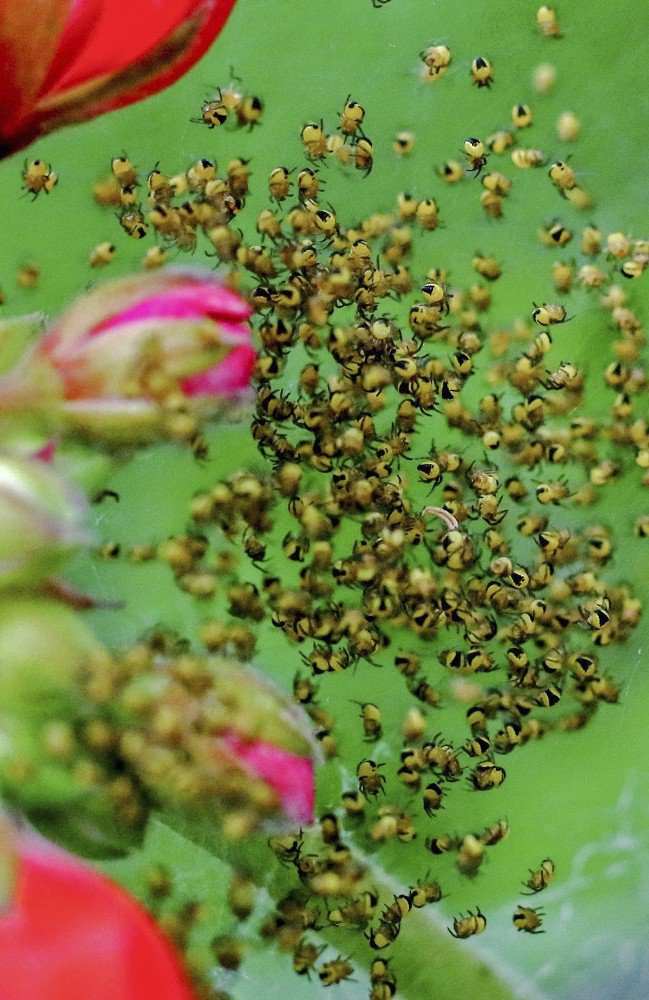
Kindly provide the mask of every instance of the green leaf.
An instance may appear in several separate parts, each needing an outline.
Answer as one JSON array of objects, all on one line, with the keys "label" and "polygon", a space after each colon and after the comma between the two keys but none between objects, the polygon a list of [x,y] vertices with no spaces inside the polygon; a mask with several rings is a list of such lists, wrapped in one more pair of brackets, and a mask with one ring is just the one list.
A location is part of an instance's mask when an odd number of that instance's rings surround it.
[{"label": "green leaf", "polygon": [[[152,907],[158,916],[178,911],[185,903],[199,903],[202,912],[191,938],[189,955],[207,960],[210,943],[216,936],[240,933],[245,939],[249,934],[253,951],[237,975],[215,967],[213,974],[215,986],[234,990],[237,998],[253,997],[257,976],[268,977],[269,996],[307,997],[319,995],[319,986],[306,980],[299,981],[290,970],[290,955],[283,955],[272,948],[261,951],[251,935],[260,913],[267,911],[270,898],[267,891],[261,890],[261,903],[247,925],[240,926],[227,906],[227,889],[234,869],[219,856],[219,850],[228,850],[208,828],[185,835],[192,826],[170,817],[154,816],[150,820],[142,847],[126,858],[100,864],[101,870],[120,883],[145,905]],[[521,984],[514,973],[504,967],[492,970],[481,947],[464,948],[450,938],[443,918],[422,910],[413,914],[400,938],[399,954],[395,966],[398,977],[400,998],[425,997],[431,969],[421,960],[421,955],[433,955],[437,997],[441,1000],[454,1000],[459,982],[469,995],[479,991],[482,1000],[505,1000],[516,995]],[[309,938],[328,948],[322,960],[330,960],[340,953],[354,956],[359,938],[349,932],[330,929],[322,934],[310,933]],[[173,874],[171,891],[161,904],[155,902],[147,886],[147,874],[161,866]],[[341,986],[341,995],[348,998],[367,995],[369,979],[358,969],[354,981]],[[377,889],[388,897],[398,889],[398,883],[375,867],[371,873]],[[273,985],[277,977],[282,977],[281,991]],[[233,849],[232,856],[241,861],[241,853]]]}]

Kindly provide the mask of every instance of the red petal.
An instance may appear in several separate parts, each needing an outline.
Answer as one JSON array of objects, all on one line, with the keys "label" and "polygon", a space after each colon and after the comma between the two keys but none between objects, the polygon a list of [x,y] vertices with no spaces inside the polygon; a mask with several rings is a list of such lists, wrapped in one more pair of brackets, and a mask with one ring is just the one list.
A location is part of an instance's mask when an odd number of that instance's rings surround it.
[{"label": "red petal", "polygon": [[[114,106],[127,104],[166,86],[181,75],[202,56],[222,28],[236,0],[130,0],[127,11],[123,0],[93,0],[89,2],[77,2],[67,25],[58,50],[41,92],[49,96],[81,86],[98,77],[113,75],[141,61],[190,18],[197,17],[200,26],[189,49],[178,63],[164,69],[133,92],[121,96]],[[92,9],[92,25],[89,30],[88,9]]]},{"label": "red petal", "polygon": [[11,910],[0,916],[0,1000],[163,1000],[192,1000],[192,992],[172,948],[143,910],[119,888],[78,861],[36,837],[21,835],[18,851],[20,857],[15,897]]},{"label": "red petal", "polygon": [[[207,51],[226,21],[236,0],[128,0],[76,0],[62,35],[60,23],[47,18],[28,0],[0,0],[0,64],[5,70],[3,81],[4,94],[0,94],[0,157],[28,145],[36,136],[104,113],[142,99],[166,87],[185,73]],[[40,4],[69,13],[71,0],[40,0]],[[24,39],[36,40],[27,46]]]},{"label": "red petal", "polygon": [[23,0],[0,0],[0,65],[2,69],[2,86],[0,90],[0,136],[10,135],[14,124],[30,114],[57,48],[71,5],[71,0],[40,0],[36,3]]}]

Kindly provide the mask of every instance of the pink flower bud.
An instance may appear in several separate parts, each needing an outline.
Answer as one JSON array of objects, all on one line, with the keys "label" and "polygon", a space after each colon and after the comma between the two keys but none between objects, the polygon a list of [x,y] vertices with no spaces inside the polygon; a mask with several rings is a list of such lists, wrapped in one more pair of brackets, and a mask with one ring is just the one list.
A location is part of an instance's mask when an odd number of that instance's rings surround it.
[{"label": "pink flower bud", "polygon": [[0,914],[0,995],[8,1000],[138,1000],[192,1000],[193,992],[176,954],[145,911],[120,888],[73,857],[29,831],[15,830],[5,825],[0,848],[6,873],[3,905]]},{"label": "pink flower bud", "polygon": [[22,148],[39,135],[138,101],[168,86],[186,72],[208,49],[225,23],[236,0],[131,0],[126,6],[122,0],[42,0],[37,5],[18,0],[4,0],[0,6],[0,63],[3,67],[3,86],[0,95],[0,153],[8,154]]},{"label": "pink flower bud", "polygon": [[209,417],[242,395],[249,385],[255,358],[248,321],[250,310],[246,302],[208,272],[191,269],[170,269],[108,282],[80,297],[47,331],[14,372],[0,382],[0,411],[20,408],[40,409],[69,429],[99,440],[122,442],[146,440],[165,433],[170,413],[176,412],[179,404],[191,413]]},{"label": "pink flower bud", "polygon": [[[145,736],[145,748],[131,763],[151,799],[164,802],[166,809],[213,811],[230,835],[239,836],[238,817],[245,816],[248,830],[269,822],[277,827],[313,822],[315,764],[322,758],[309,720],[304,711],[286,697],[260,673],[220,658],[193,661],[204,679],[200,691],[192,692],[177,681],[174,660],[157,661],[150,677],[136,676],[123,696],[125,704],[138,703],[144,692],[155,699],[156,709],[146,721],[135,716],[126,720],[130,733],[138,729]],[[173,720],[177,760],[159,776],[157,743],[161,739],[159,719]],[[171,760],[164,738],[165,724],[161,727],[165,756]],[[183,653],[184,670],[188,669],[189,658]]]}]

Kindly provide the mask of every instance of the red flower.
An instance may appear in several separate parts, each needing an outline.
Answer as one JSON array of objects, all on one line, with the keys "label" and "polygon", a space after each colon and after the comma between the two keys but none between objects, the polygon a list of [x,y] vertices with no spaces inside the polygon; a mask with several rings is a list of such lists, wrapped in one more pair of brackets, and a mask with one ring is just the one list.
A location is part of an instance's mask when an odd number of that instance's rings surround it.
[{"label": "red flower", "polygon": [[[15,834],[16,866],[12,901],[0,914],[0,1000],[180,1000],[192,1000],[193,993],[173,949],[141,907],[118,887],[74,858],[33,834],[20,832]],[[6,862],[6,847],[3,843],[2,848]]]},{"label": "red flower", "polygon": [[0,99],[0,154],[6,155],[24,147],[40,135],[68,124],[76,123],[139,100],[165,88],[186,72],[207,50],[224,25],[236,0],[123,0],[40,0],[36,4],[25,0],[2,0],[0,7],[0,65],[4,71]]}]

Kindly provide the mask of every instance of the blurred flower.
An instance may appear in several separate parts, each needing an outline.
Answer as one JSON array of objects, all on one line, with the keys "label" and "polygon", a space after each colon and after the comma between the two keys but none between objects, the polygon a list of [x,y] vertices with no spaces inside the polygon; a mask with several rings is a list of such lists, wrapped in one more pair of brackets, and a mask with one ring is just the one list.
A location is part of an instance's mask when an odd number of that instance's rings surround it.
[{"label": "blurred flower", "polygon": [[30,831],[15,829],[5,821],[0,831],[0,851],[5,878],[0,920],[0,992],[8,1000],[138,1000],[161,997],[167,1000],[191,1000],[193,993],[173,949],[142,908],[115,884]]},{"label": "blurred flower", "polygon": [[41,456],[32,458],[0,452],[0,589],[30,587],[51,576],[75,549],[91,541],[91,534],[82,524],[89,508],[82,493],[72,486]]},{"label": "blurred flower", "polygon": [[58,840],[75,826],[79,828],[71,842],[91,851],[107,840],[129,840],[145,827],[149,810],[159,808],[218,824],[226,835],[236,840],[263,826],[290,828],[313,820],[315,764],[322,758],[310,721],[302,709],[254,670],[223,658],[206,658],[185,652],[163,657],[141,643],[114,656],[101,647],[69,608],[38,600],[0,601],[0,793],[40,826],[48,813]]},{"label": "blurred flower", "polygon": [[221,30],[236,0],[132,0],[126,5],[120,0],[44,0],[34,5],[20,0],[4,0],[0,6],[0,63],[3,67],[3,85],[0,97],[0,155],[12,153],[33,141],[37,136],[143,99],[173,83],[204,54]]},{"label": "blurred flower", "polygon": [[191,269],[172,269],[102,284],[78,299],[23,358],[15,370],[0,381],[0,413],[38,409],[78,433],[105,441],[131,442],[173,432],[173,422],[180,412],[210,416],[241,396],[249,385],[255,358],[248,321],[250,309],[243,299],[207,272]]}]

